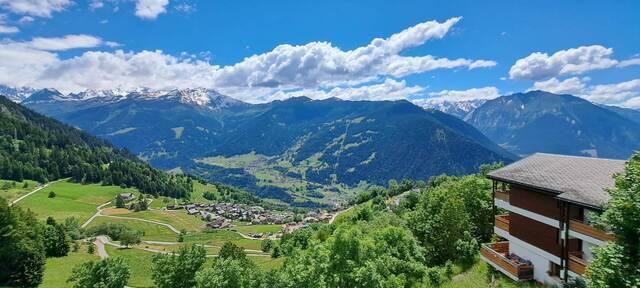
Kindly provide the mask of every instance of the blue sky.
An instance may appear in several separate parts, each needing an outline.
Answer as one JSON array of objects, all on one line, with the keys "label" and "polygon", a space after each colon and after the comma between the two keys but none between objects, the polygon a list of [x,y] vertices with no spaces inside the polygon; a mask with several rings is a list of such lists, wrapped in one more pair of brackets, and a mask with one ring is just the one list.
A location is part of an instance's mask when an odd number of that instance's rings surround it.
[{"label": "blue sky", "polygon": [[[161,89],[196,87],[213,88],[246,101],[260,102],[302,95],[318,98],[335,96],[347,99],[414,99],[467,100],[535,89],[579,95],[596,102],[640,108],[640,1],[281,1],[77,0],[0,0],[0,84],[12,86],[53,87],[66,92],[77,92],[85,89],[132,88],[139,86]],[[370,47],[374,38],[387,39],[395,34],[401,40],[385,41],[378,50]]]}]

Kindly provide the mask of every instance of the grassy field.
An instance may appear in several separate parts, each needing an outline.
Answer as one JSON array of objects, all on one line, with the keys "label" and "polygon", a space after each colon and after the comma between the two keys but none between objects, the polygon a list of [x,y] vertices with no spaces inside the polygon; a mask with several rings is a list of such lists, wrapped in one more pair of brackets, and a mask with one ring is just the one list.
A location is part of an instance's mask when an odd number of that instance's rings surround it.
[{"label": "grassy field", "polygon": [[185,238],[185,243],[195,243],[212,245],[217,246],[222,246],[226,242],[231,242],[237,245],[246,249],[261,250],[261,240],[247,239],[234,232],[226,230],[216,230],[212,232],[204,232],[192,234],[187,234]]},{"label": "grassy field", "polygon": [[213,203],[214,201],[209,200],[203,197],[204,192],[209,192],[213,193],[216,197],[220,197],[220,194],[217,189],[214,185],[208,185],[202,184],[198,181],[194,181],[193,184],[193,190],[190,195],[190,198],[191,202],[196,203]]},{"label": "grassy field", "polygon": [[135,249],[122,249],[107,245],[105,247],[110,257],[122,257],[129,265],[131,275],[128,282],[128,286],[135,287],[155,287],[151,277],[152,256],[156,253]]},{"label": "grassy field", "polygon": [[487,276],[487,264],[481,261],[480,261],[466,271],[454,276],[452,280],[442,285],[441,288],[486,288],[499,287],[503,288],[544,287],[534,283],[517,283],[503,276],[502,277],[498,271],[494,285],[491,285]]},{"label": "grassy field", "polygon": [[[41,190],[26,198],[17,204],[21,207],[29,209],[37,214],[38,218],[45,219],[50,216],[57,220],[61,221],[68,217],[74,216],[83,222],[92,216],[96,211],[96,207],[115,198],[116,194],[127,192],[133,192],[139,194],[136,189],[131,188],[123,189],[117,186],[103,186],[96,184],[81,185],[81,184],[63,181],[52,184]],[[49,191],[54,191],[56,198],[48,198]]]},{"label": "grassy field", "polygon": [[269,256],[263,256],[257,257],[250,257],[251,260],[264,270],[270,270],[275,268],[279,268],[283,265],[285,257],[284,259],[283,257],[277,258],[272,258]]},{"label": "grassy field", "polygon": [[281,225],[272,224],[256,225],[251,225],[245,222],[241,222],[235,221],[234,223],[235,227],[231,228],[231,229],[247,235],[251,233],[275,233],[281,231]]},{"label": "grassy field", "polygon": [[119,223],[136,230],[143,231],[144,235],[141,240],[162,241],[172,242],[176,241],[177,234],[172,231],[168,228],[164,226],[146,222],[134,220],[119,219],[115,218],[105,217],[97,217],[87,226],[90,228],[99,225],[103,223]]},{"label": "grassy field", "polygon": [[44,288],[70,287],[70,284],[65,282],[71,274],[73,268],[77,265],[92,260],[100,260],[97,255],[88,254],[86,251],[86,245],[82,245],[78,252],[70,252],[67,256],[58,258],[48,258],[46,262],[44,277],[43,282],[39,287]]},{"label": "grassy field", "polygon": [[196,232],[201,231],[202,226],[206,223],[200,219],[200,217],[192,215],[188,215],[185,210],[168,211],[156,210],[149,210],[151,211],[132,212],[123,214],[119,214],[118,216],[125,217],[139,218],[144,219],[157,221],[165,223],[171,225],[179,230],[185,229],[190,232]]},{"label": "grassy field", "polygon": [[[19,182],[8,180],[0,180],[0,197],[5,198],[9,203],[16,199],[30,192],[35,189],[35,188],[38,183],[34,181],[28,180],[24,180],[23,182]],[[26,187],[24,186],[26,182]]]}]

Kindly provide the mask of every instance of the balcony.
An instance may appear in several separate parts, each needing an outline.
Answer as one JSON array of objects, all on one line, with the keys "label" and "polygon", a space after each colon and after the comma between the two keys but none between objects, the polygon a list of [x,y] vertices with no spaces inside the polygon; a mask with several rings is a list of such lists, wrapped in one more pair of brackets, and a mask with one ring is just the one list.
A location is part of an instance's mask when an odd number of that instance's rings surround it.
[{"label": "balcony", "polygon": [[568,266],[569,270],[580,275],[584,275],[588,264],[583,258],[582,260],[582,253],[580,252],[571,252],[569,253],[569,257]]},{"label": "balcony", "polygon": [[509,191],[499,190],[495,190],[495,198],[498,199],[502,200],[508,203],[509,203]]},{"label": "balcony", "polygon": [[615,239],[614,235],[606,232],[594,227],[584,223],[581,221],[571,219],[569,226],[570,230],[596,239],[602,241],[611,241]]},{"label": "balcony", "polygon": [[516,281],[525,281],[533,279],[533,265],[515,255],[509,253],[509,242],[505,241],[506,242],[500,242],[488,244],[483,244],[481,248],[481,256],[483,260],[492,266],[506,274],[510,278]]},{"label": "balcony", "polygon": [[510,220],[509,215],[496,215],[495,218],[495,227],[499,228],[507,232],[509,232],[509,224]]}]

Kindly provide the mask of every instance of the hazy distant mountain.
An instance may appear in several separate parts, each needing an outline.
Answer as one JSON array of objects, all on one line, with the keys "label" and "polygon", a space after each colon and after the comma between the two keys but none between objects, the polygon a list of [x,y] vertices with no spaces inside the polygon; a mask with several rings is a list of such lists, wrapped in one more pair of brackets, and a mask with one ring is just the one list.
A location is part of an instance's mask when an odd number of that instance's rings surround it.
[{"label": "hazy distant mountain", "polygon": [[525,93],[519,93],[490,100],[466,116],[465,120],[480,130],[488,137],[508,150],[520,155],[526,155],[536,152],[545,152],[574,155],[583,155],[625,159],[629,157],[633,151],[640,148],[640,124],[620,115],[616,108],[603,108],[581,98],[569,95],[560,95],[539,91],[533,91]]},{"label": "hazy distant mountain", "polygon": [[468,114],[487,101],[483,99],[470,100],[464,101],[449,101],[441,99],[423,99],[425,100],[415,101],[413,103],[426,109],[431,109],[440,111],[457,117],[462,119]]},{"label": "hazy distant mountain", "polygon": [[603,107],[612,111],[613,111],[622,116],[639,124],[640,124],[640,111],[633,109],[614,106],[605,105],[601,105],[601,107]]},{"label": "hazy distant mountain", "polygon": [[[99,136],[104,137],[121,147],[126,147],[155,166],[167,169],[177,168],[213,180],[245,187],[264,197],[277,198],[288,202],[301,200],[290,197],[291,187],[303,179],[311,184],[294,189],[312,190],[299,197],[323,197],[324,191],[340,183],[353,186],[363,181],[385,185],[388,180],[405,178],[424,179],[440,174],[463,174],[475,171],[480,164],[498,161],[510,162],[515,156],[496,145],[476,129],[461,120],[438,111],[427,111],[406,101],[343,101],[338,99],[312,100],[304,97],[255,105],[245,103],[209,90],[176,90],[159,94],[136,92],[103,101],[99,97],[73,96],[54,102],[26,102],[27,106]],[[215,166],[202,159],[207,156],[219,156]],[[257,169],[267,169],[259,173],[247,173]]]}]

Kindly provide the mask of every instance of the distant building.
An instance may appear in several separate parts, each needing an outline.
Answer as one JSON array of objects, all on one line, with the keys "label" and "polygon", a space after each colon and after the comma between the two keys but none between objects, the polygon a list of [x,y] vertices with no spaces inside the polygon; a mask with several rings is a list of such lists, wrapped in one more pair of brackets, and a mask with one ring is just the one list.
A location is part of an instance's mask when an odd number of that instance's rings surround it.
[{"label": "distant building", "polygon": [[119,197],[125,201],[130,201],[134,199],[135,197],[136,196],[132,193],[121,193],[120,192]]},{"label": "distant building", "polygon": [[493,181],[494,211],[498,208],[507,212],[494,218],[494,232],[498,238],[497,242],[482,245],[481,256],[483,260],[510,278],[516,281],[534,280],[549,285],[556,285],[575,277],[583,277],[587,267],[593,258],[593,248],[604,245],[614,239],[614,235],[593,226],[591,222],[593,216],[602,212],[602,207],[611,197],[605,190],[614,186],[613,175],[624,170],[625,161],[538,153],[499,169],[491,172],[486,176]]}]

